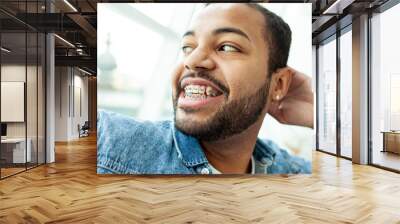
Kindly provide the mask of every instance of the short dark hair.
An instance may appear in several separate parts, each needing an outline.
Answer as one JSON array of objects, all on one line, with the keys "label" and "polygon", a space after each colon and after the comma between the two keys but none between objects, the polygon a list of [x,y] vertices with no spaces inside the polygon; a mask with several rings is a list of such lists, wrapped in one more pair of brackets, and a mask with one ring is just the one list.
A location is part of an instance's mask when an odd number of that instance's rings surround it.
[{"label": "short dark hair", "polygon": [[[261,13],[264,17],[266,26],[264,32],[265,38],[267,41],[269,48],[269,57],[268,64],[269,70],[268,72],[269,76],[278,69],[281,68],[286,67],[288,59],[291,42],[291,30],[288,24],[279,16],[257,3],[242,3],[256,10]],[[207,6],[213,3],[208,3]]]}]

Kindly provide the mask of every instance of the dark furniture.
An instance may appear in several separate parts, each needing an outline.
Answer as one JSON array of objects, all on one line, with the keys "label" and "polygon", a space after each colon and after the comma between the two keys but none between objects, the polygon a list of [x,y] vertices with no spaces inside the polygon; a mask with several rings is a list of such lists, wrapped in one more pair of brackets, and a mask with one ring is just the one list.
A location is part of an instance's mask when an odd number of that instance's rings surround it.
[{"label": "dark furniture", "polygon": [[1,136],[7,136],[7,124],[5,123],[1,123]]},{"label": "dark furniture", "polygon": [[89,126],[89,121],[85,121],[85,122],[81,127],[78,123],[78,126],[79,138],[83,137],[87,137],[89,134],[90,124]]}]

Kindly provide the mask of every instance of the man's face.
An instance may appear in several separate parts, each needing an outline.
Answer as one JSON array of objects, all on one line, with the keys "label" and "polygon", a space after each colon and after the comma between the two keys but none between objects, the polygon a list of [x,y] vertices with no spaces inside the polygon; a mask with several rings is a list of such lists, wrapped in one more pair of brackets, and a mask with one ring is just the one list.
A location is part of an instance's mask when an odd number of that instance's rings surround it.
[{"label": "man's face", "polygon": [[175,124],[178,129],[201,140],[219,140],[241,132],[245,130],[265,114],[268,94],[268,48],[263,34],[265,25],[264,17],[260,12],[243,4],[213,4],[202,10],[191,25],[188,32],[184,35],[182,42],[183,58],[182,62],[184,69],[173,76],[173,96],[175,116]]}]

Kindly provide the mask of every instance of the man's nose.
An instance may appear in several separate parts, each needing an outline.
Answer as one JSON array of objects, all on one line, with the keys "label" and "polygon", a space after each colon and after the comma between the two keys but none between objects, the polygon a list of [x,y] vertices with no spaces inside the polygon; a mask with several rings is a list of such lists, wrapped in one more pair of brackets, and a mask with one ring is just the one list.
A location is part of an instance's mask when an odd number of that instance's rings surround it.
[{"label": "man's nose", "polygon": [[184,59],[184,65],[186,69],[194,71],[206,70],[210,70],[214,69],[215,65],[215,63],[211,57],[211,51],[203,48],[197,47]]}]

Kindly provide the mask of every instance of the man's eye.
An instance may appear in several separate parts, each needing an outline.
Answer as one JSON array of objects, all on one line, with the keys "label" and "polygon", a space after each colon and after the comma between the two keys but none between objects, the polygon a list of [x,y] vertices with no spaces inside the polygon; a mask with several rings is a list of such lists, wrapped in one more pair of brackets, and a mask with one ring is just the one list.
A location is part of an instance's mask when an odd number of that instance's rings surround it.
[{"label": "man's eye", "polygon": [[217,50],[221,51],[230,52],[239,52],[241,51],[237,48],[231,45],[223,45]]},{"label": "man's eye", "polygon": [[182,49],[183,53],[186,54],[187,54],[193,51],[193,48],[189,46],[183,46]]}]

